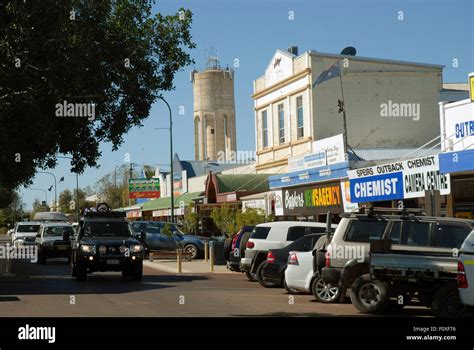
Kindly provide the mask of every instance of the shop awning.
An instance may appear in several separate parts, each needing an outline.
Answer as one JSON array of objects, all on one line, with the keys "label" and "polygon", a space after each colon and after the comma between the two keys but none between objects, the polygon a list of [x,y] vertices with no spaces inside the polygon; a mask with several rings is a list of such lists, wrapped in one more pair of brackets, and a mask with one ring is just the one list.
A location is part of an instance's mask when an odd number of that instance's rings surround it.
[{"label": "shop awning", "polygon": [[[152,211],[166,209],[171,209],[171,197],[166,197],[164,198],[160,198],[149,201],[142,204],[142,211]],[[176,208],[182,206],[186,206],[194,199],[200,196],[202,192],[194,192],[192,193],[188,193],[178,196],[174,197],[174,205]]]}]

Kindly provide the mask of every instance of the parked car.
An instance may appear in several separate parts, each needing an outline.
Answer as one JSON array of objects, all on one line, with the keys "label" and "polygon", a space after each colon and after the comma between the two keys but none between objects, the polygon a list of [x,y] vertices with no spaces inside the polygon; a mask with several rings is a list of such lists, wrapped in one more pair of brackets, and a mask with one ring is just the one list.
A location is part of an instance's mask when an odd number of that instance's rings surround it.
[{"label": "parked car", "polygon": [[234,237],[231,244],[228,262],[227,266],[231,271],[235,271],[240,272],[241,251],[241,244],[242,240],[245,236],[249,237],[255,226],[244,226]]},{"label": "parked car", "polygon": [[311,252],[317,241],[325,233],[318,233],[316,234],[311,234],[301,237],[285,247],[278,249],[272,249],[268,251],[266,261],[257,269],[256,277],[258,281],[262,286],[266,287],[285,286],[285,271],[287,268],[289,260],[289,255],[298,252]]},{"label": "parked car", "polygon": [[28,222],[18,222],[15,226],[14,231],[11,236],[12,242],[15,246],[22,245],[35,245],[36,235],[40,227],[40,223],[35,221],[30,221]]},{"label": "parked car", "polygon": [[288,259],[288,265],[285,271],[285,289],[291,294],[299,292],[306,293],[312,293],[316,300],[323,303],[333,303],[339,301],[340,289],[337,285],[332,285],[321,280],[321,270],[325,263],[326,246],[330,242],[332,235],[329,236],[329,242],[327,242],[328,238],[326,235],[322,235],[316,243],[313,250],[308,252],[291,252]]},{"label": "parked car", "polygon": [[268,250],[282,248],[288,245],[302,236],[314,233],[324,233],[326,229],[326,223],[305,222],[293,221],[281,221],[277,222],[264,223],[257,225],[251,234],[246,246],[245,255],[241,260],[241,270],[244,271],[247,277],[251,281],[255,281],[258,268],[266,261]]},{"label": "parked car", "polygon": [[[173,250],[181,248],[186,252],[191,254],[192,259],[198,258],[204,254],[204,243],[209,238],[192,235],[186,235],[174,224],[165,222],[151,221],[137,221],[132,223],[132,227],[137,234],[144,232],[147,234],[144,242],[147,252],[151,250]],[[166,224],[171,226],[171,236],[162,232],[162,231]]]},{"label": "parked car", "polygon": [[70,238],[73,234],[73,229],[71,224],[67,223],[58,223],[43,223],[40,227],[35,240],[38,250],[38,263],[45,264],[48,258],[52,258],[65,257],[70,259],[71,249],[71,245]]},{"label": "parked car", "polygon": [[458,274],[457,278],[458,284],[458,288],[461,300],[464,304],[470,306],[474,306],[474,230],[468,236],[462,245],[459,253],[458,270]]},{"label": "parked car", "polygon": [[371,208],[364,214],[343,214],[331,242],[328,246],[326,265],[322,270],[322,281],[341,287],[341,298],[345,298],[346,290],[350,289],[354,281],[364,275],[369,274],[370,266],[369,262],[370,240],[390,239],[392,243],[392,249],[410,252],[424,250],[428,253],[432,252],[434,247],[445,254],[451,255],[454,248],[460,248],[465,239],[474,227],[474,220],[440,217],[430,217],[422,215],[419,209],[395,209],[385,208],[375,209]]}]

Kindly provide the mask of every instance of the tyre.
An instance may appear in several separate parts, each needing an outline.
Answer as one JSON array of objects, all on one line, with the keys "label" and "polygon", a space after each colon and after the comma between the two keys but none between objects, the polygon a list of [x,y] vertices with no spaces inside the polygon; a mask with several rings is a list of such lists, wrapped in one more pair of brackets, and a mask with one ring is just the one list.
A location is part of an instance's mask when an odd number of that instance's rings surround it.
[{"label": "tyre", "polygon": [[230,260],[230,256],[232,245],[232,238],[227,238],[224,242],[223,252],[225,260],[229,261]]},{"label": "tyre", "polygon": [[198,256],[199,252],[197,246],[193,244],[189,244],[184,247],[184,252],[192,254],[191,255],[191,259],[196,259]]},{"label": "tyre", "polygon": [[38,254],[38,263],[41,264],[46,264],[46,258],[47,258],[45,253],[43,249],[39,249]]},{"label": "tyre", "polygon": [[261,285],[266,288],[273,288],[278,286],[277,284],[269,282],[266,282],[263,277],[263,270],[267,264],[266,262],[261,262],[256,271],[255,276],[257,280],[260,284]]},{"label": "tyre", "polygon": [[133,269],[132,274],[132,280],[136,281],[140,281],[142,280],[143,272],[143,265],[141,264],[139,265]]},{"label": "tyre", "polygon": [[77,275],[76,267],[75,264],[74,264],[72,259],[71,258],[70,265],[70,269],[71,275],[72,277],[76,277]]},{"label": "tyre", "polygon": [[76,280],[81,281],[85,281],[87,278],[87,269],[83,266],[79,264],[77,264],[75,268],[76,274]]},{"label": "tyre", "polygon": [[316,276],[311,284],[311,291],[316,300],[322,303],[338,303],[341,292],[341,288],[337,286],[325,282],[318,276]]},{"label": "tyre", "polygon": [[257,281],[254,273],[252,273],[249,271],[245,271],[245,274],[248,280],[252,282],[256,282]]},{"label": "tyre", "polygon": [[287,282],[286,284],[286,280],[287,279],[283,278],[283,285],[288,294],[298,294],[298,291],[295,289],[288,287]]},{"label": "tyre", "polygon": [[356,279],[352,285],[350,295],[352,303],[360,312],[365,313],[375,314],[383,312],[389,306],[389,300],[387,296],[388,287],[387,283],[376,280],[371,280],[369,275],[365,274]]},{"label": "tyre", "polygon": [[459,295],[458,289],[454,286],[448,285],[450,286],[443,286],[434,294],[432,302],[431,308],[435,315],[441,317],[448,317],[459,316],[463,314],[465,310],[465,306],[462,302]]}]

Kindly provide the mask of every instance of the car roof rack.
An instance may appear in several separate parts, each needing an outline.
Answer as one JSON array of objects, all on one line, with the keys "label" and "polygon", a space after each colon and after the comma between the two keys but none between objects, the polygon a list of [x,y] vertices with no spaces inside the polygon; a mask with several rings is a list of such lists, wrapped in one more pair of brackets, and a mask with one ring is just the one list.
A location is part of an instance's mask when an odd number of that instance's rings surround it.
[{"label": "car roof rack", "polygon": [[115,211],[105,212],[97,212],[89,211],[84,214],[84,217],[89,218],[124,218],[126,217],[126,213],[124,212]]},{"label": "car roof rack", "polygon": [[395,208],[375,207],[371,206],[367,208],[365,208],[366,212],[367,215],[371,216],[375,216],[375,215],[384,213],[391,214],[406,216],[415,215],[425,216],[426,215],[423,209],[417,208]]}]

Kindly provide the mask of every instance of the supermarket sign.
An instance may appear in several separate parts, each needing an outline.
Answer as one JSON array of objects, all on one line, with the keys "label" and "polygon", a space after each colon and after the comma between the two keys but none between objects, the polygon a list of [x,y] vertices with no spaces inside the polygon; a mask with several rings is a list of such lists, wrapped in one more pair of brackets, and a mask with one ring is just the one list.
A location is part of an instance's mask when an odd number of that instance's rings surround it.
[{"label": "supermarket sign", "polygon": [[401,161],[370,167],[352,170],[348,172],[350,183],[350,188],[351,202],[355,203],[380,201],[404,199],[424,197],[426,190],[439,190],[441,195],[446,195],[450,193],[450,179],[449,174],[440,174],[438,155],[424,157]]},{"label": "supermarket sign", "polygon": [[129,198],[160,198],[160,183],[159,179],[152,179],[141,178],[137,179],[129,179]]}]

